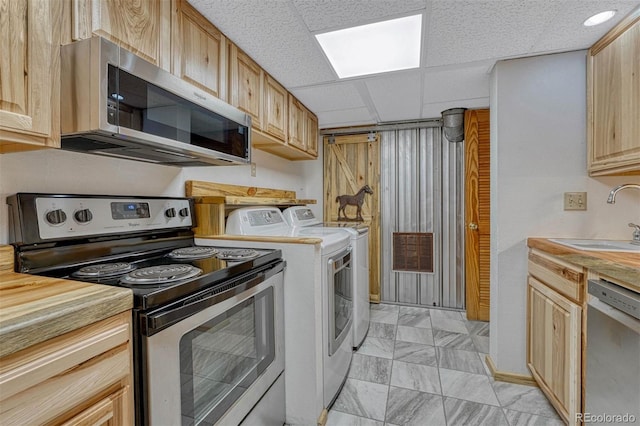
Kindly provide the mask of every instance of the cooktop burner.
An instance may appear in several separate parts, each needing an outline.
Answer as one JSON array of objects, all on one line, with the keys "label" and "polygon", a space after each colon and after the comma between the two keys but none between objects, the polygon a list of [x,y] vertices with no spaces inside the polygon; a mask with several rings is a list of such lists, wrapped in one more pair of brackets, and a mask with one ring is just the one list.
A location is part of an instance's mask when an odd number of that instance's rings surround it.
[{"label": "cooktop burner", "polygon": [[218,253],[217,257],[222,260],[232,261],[237,260],[244,260],[253,258],[258,256],[260,254],[256,250],[250,249],[226,249]]},{"label": "cooktop burner", "polygon": [[187,247],[176,249],[169,253],[168,256],[174,259],[187,260],[203,259],[206,258],[211,257],[217,254],[218,250],[212,247],[192,246],[194,247]]},{"label": "cooktop burner", "polygon": [[72,273],[72,276],[79,278],[102,278],[115,276],[125,274],[135,269],[135,266],[127,262],[117,262],[115,263],[108,263],[92,265],[84,267]]},{"label": "cooktop burner", "polygon": [[167,265],[159,265],[138,269],[131,272],[120,279],[121,283],[132,285],[149,285],[170,283],[195,277],[199,275],[203,272],[200,268],[185,264],[171,264]]}]

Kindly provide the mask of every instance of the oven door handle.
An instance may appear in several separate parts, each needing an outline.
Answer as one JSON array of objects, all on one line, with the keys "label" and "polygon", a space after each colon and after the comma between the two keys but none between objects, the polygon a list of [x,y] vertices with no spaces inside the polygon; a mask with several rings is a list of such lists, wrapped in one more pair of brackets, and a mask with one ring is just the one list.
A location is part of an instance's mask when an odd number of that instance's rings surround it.
[{"label": "oven door handle", "polygon": [[[284,269],[281,263],[266,270],[261,271],[252,276],[239,278],[217,287],[212,288],[188,297],[184,300],[173,304],[160,310],[141,315],[142,323],[142,333],[147,336],[151,336],[166,328],[199,312],[209,307],[241,294],[250,289],[258,285]],[[246,299],[252,296],[247,295]]]}]

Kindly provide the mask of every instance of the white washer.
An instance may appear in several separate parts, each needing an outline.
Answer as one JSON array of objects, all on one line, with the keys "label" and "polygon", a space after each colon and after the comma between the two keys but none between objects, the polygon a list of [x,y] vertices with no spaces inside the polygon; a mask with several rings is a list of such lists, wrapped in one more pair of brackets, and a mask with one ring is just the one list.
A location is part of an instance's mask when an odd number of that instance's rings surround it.
[{"label": "white washer", "polygon": [[[339,280],[329,280],[334,277],[333,272],[343,260],[351,258],[350,235],[308,228],[295,230],[287,224],[280,211],[274,207],[250,207],[233,210],[227,220],[225,235],[196,239],[196,244],[223,247],[280,248],[287,265],[284,275],[285,319],[285,376],[286,424],[316,424],[323,410],[332,404],[346,379],[352,356],[352,310],[351,301],[329,296],[330,287],[347,276],[347,270],[342,272]],[[343,331],[331,342],[337,326]],[[349,270],[348,289],[351,295],[351,274]],[[336,306],[340,308],[332,310],[340,314],[330,315],[329,309]]]},{"label": "white washer", "polygon": [[360,224],[349,224],[334,222],[324,223],[317,219],[311,209],[305,206],[294,206],[284,210],[283,214],[286,221],[294,230],[306,227],[314,227],[318,229],[326,229],[333,232],[348,232],[350,236],[354,259],[353,278],[353,344],[353,348],[357,349],[363,342],[368,332],[370,315],[369,294],[369,275],[368,226]]}]

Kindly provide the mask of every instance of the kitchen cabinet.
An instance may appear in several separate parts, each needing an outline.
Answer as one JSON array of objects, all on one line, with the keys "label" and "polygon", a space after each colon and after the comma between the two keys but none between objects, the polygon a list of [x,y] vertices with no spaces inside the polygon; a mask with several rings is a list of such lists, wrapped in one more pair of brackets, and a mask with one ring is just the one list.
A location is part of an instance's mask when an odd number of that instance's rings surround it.
[{"label": "kitchen cabinet", "polygon": [[184,0],[174,0],[172,10],[171,41],[172,73],[219,98],[226,101],[227,97],[227,44],[226,37],[188,3]]},{"label": "kitchen cabinet", "polygon": [[306,152],[316,157],[318,153],[318,121],[316,116],[312,112],[305,108],[305,122]]},{"label": "kitchen cabinet", "polygon": [[305,116],[305,108],[296,98],[289,94],[289,125],[288,144],[301,150],[306,151]]},{"label": "kitchen cabinet", "polygon": [[264,75],[264,124],[263,128],[266,133],[278,139],[283,141],[287,140],[288,132],[287,133],[288,106],[287,99],[288,93],[284,87],[279,84],[276,80],[266,73]]},{"label": "kitchen cabinet", "polygon": [[252,120],[252,129],[257,130],[262,130],[263,100],[263,85],[264,72],[260,66],[234,44],[230,44],[229,52],[229,82],[230,92],[229,97],[230,103],[251,116]]},{"label": "kitchen cabinet", "polygon": [[584,270],[536,250],[532,249],[529,254],[529,270],[527,296],[527,364],[534,378],[562,418],[569,424],[576,424],[576,413],[581,413],[582,357],[582,317],[586,275]]},{"label": "kitchen cabinet", "polygon": [[43,0],[0,0],[0,25],[3,29],[0,33],[0,110],[0,153],[50,147],[59,147],[60,120],[59,119],[60,65],[59,44],[61,28],[59,24],[62,12],[62,2]]},{"label": "kitchen cabinet", "polygon": [[125,312],[29,347],[0,358],[0,423],[5,425],[44,424],[84,425],[88,424],[111,425],[133,424],[132,356],[131,343],[131,311]]},{"label": "kitchen cabinet", "polygon": [[588,53],[588,171],[591,176],[629,174],[640,174],[640,98],[640,6],[622,21],[593,46]]},{"label": "kitchen cabinet", "polygon": [[89,38],[93,35],[101,36],[123,47],[150,62],[168,71],[171,70],[170,56],[171,30],[171,2],[162,0],[139,0],[135,1],[115,0],[72,0],[72,41]]}]

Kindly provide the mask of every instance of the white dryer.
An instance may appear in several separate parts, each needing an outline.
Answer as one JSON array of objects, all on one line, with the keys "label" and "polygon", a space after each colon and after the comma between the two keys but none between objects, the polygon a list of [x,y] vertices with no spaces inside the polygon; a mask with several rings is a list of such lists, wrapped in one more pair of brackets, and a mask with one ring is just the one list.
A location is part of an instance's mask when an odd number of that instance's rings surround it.
[{"label": "white dryer", "polygon": [[346,232],[350,235],[353,252],[353,304],[354,317],[353,322],[353,347],[357,349],[363,343],[369,328],[370,311],[369,298],[369,273],[368,226],[357,223],[334,222],[324,223],[316,218],[312,210],[305,206],[295,206],[287,209],[283,212],[284,217],[287,222],[294,230],[306,228],[311,229],[326,229],[331,232]]},{"label": "white dryer", "polygon": [[285,319],[285,356],[286,424],[312,424],[318,421],[323,409],[331,406],[346,379],[352,356],[352,330],[353,314],[352,291],[352,255],[349,235],[309,228],[295,230],[287,224],[279,209],[272,207],[249,207],[233,210],[227,219],[226,232],[223,236],[197,239],[198,244],[235,247],[263,248],[268,247],[281,249],[287,265],[284,275]]}]

